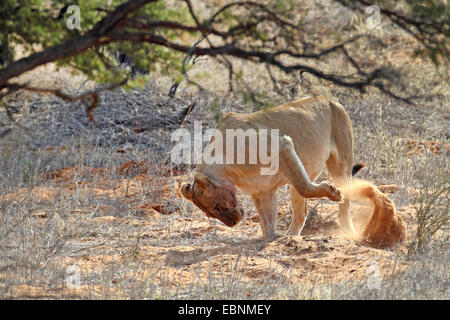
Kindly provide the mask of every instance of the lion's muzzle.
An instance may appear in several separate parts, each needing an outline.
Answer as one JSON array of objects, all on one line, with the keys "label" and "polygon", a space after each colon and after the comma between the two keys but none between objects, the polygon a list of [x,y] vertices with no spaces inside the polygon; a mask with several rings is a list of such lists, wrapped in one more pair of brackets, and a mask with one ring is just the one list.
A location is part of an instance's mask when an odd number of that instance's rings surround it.
[{"label": "lion's muzzle", "polygon": [[235,208],[237,209],[219,211],[213,215],[213,216],[222,222],[229,227],[233,227],[237,225],[243,218],[245,214],[244,213],[243,209],[239,208]]}]

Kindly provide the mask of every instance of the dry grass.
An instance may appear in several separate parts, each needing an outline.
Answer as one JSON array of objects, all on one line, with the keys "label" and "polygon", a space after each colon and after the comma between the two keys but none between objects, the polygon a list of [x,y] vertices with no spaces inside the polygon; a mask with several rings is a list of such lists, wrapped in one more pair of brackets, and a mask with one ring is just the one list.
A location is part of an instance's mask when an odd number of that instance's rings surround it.
[{"label": "dry grass", "polygon": [[[251,214],[250,218],[235,229],[229,229],[207,218],[189,203],[179,197],[178,186],[194,168],[188,166],[174,169],[168,158],[171,127],[160,127],[137,134],[133,131],[133,113],[126,108],[147,108],[135,110],[136,114],[156,112],[161,106],[184,105],[189,101],[169,101],[150,87],[142,92],[130,93],[152,98],[143,106],[115,102],[117,116],[123,115],[121,124],[115,126],[103,124],[97,127],[84,120],[82,111],[70,106],[47,107],[37,111],[40,117],[24,113],[21,119],[23,126],[32,128],[41,139],[37,141],[25,135],[17,128],[2,141],[0,200],[1,216],[0,239],[0,291],[3,298],[80,298],[215,299],[219,298],[284,299],[372,298],[377,299],[404,298],[448,299],[447,281],[448,277],[448,241],[440,241],[441,248],[427,250],[422,254],[411,257],[406,254],[406,247],[388,251],[362,247],[340,235],[336,222],[336,207],[328,202],[316,202],[316,221],[308,224],[303,237],[281,237],[273,243],[266,244],[258,240],[260,232],[253,205],[247,196],[241,196],[242,204]],[[443,147],[437,155],[432,150],[409,147],[408,140],[422,140],[419,134],[403,138],[391,131],[388,123],[380,122],[379,113],[358,104],[347,106],[355,124],[356,160],[368,163],[368,168],[360,174],[380,185],[395,184],[399,190],[391,195],[408,227],[408,239],[413,240],[415,232],[414,197],[423,175],[431,174],[430,163],[440,164],[432,174],[439,175],[448,170],[447,150]],[[214,101],[200,96],[191,120],[200,119],[214,123],[208,104]],[[381,289],[367,289],[368,263],[377,261],[382,279]],[[286,230],[290,220],[287,189],[280,190],[280,230]],[[100,124],[115,120],[107,99],[96,111]],[[80,268],[80,288],[71,289],[66,283],[73,274],[68,268],[74,264]],[[360,228],[369,210],[355,203],[353,209],[355,221]],[[59,126],[40,125],[36,119],[68,119]],[[149,144],[129,143],[136,136]],[[127,112],[131,121],[127,129],[125,120]],[[127,93],[112,93],[118,96],[127,97]],[[103,137],[110,137],[105,145]]]},{"label": "dry grass", "polygon": [[[106,92],[94,113],[99,125],[91,124],[78,104],[65,104],[54,98],[17,94],[9,103],[17,108],[18,127],[10,123],[4,113],[0,114],[0,298],[150,299],[449,299],[448,222],[430,237],[421,251],[408,255],[408,246],[416,240],[418,221],[416,209],[426,202],[419,201],[424,182],[431,187],[440,179],[447,179],[449,168],[449,95],[447,68],[437,70],[426,61],[407,58],[411,46],[407,39],[401,42],[397,30],[383,31],[381,35],[394,44],[388,50],[369,43],[363,48],[354,48],[354,54],[369,50],[378,59],[389,60],[404,67],[404,74],[418,94],[435,93],[435,97],[422,100],[420,106],[414,107],[397,102],[372,89],[364,96],[320,83],[307,76],[303,82],[277,74],[284,80],[283,95],[277,94],[262,66],[238,63],[236,67],[242,69],[244,82],[262,99],[261,106],[313,94],[333,96],[346,106],[354,125],[355,143],[355,161],[368,164],[359,176],[380,185],[395,185],[394,192],[390,194],[407,226],[408,243],[391,251],[361,247],[341,234],[336,222],[337,206],[325,201],[310,202],[308,223],[301,237],[281,237],[270,243],[259,241],[260,229],[253,204],[248,196],[239,195],[243,206],[251,216],[236,228],[230,229],[205,217],[199,210],[181,198],[178,189],[181,182],[189,178],[195,167],[188,165],[175,167],[170,160],[170,132],[179,126],[175,120],[178,112],[196,100],[196,108],[184,126],[192,130],[193,120],[202,120],[207,127],[213,127],[217,119],[227,111],[249,112],[261,107],[239,90],[232,96],[222,98],[226,91],[224,68],[204,59],[190,71],[207,91],[182,83],[176,100],[164,96],[171,84],[168,78],[154,78],[143,90]],[[287,188],[279,191],[279,228],[285,232],[291,219]],[[368,288],[368,265],[375,261],[381,276],[380,289]],[[363,226],[370,208],[355,203],[352,210],[357,228]],[[72,264],[80,270],[80,287],[73,288],[67,282],[73,275]],[[83,87],[71,88],[69,78],[59,80],[72,93]],[[430,205],[427,214],[448,214],[448,209],[437,211]],[[346,67],[336,61],[335,68]],[[364,24],[356,21],[358,28],[364,28]],[[439,201],[449,201],[440,196]]]}]

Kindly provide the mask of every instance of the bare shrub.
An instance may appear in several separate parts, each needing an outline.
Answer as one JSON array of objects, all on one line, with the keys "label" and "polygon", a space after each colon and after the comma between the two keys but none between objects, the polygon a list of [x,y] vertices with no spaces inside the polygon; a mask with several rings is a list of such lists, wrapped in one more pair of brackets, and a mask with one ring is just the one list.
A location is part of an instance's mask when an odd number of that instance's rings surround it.
[{"label": "bare shrub", "polygon": [[442,230],[444,237],[448,230],[450,221],[449,200],[450,185],[449,178],[448,167],[440,167],[434,170],[433,174],[425,175],[419,183],[419,189],[417,193],[414,197],[413,203],[415,204],[415,212],[417,220],[417,224],[416,235],[409,248],[409,253],[422,252],[428,246],[438,232]]}]

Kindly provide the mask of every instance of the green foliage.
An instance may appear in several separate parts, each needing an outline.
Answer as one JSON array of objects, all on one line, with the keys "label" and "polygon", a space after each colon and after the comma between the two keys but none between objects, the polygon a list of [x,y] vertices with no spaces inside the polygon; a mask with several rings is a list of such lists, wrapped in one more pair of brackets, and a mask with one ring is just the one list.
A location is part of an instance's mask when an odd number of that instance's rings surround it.
[{"label": "green foliage", "polygon": [[[446,0],[404,0],[400,4],[398,0],[369,0],[368,2],[395,13],[399,16],[406,19],[398,19],[400,22],[420,38],[425,47],[415,51],[415,55],[428,56],[436,65],[440,64],[443,60],[448,60],[448,52],[450,45],[450,13],[448,4]],[[352,3],[359,2],[354,0],[336,0],[345,5],[350,6]]]},{"label": "green foliage", "polygon": [[429,22],[423,27],[423,31],[433,34],[435,28],[442,29],[442,35],[438,36],[434,36],[431,44],[421,50],[417,50],[416,54],[428,56],[437,66],[440,63],[442,59],[448,59],[446,53],[450,46],[449,37],[450,39],[450,13],[447,1],[437,0],[423,0],[419,1],[415,0],[406,0],[406,1],[410,7],[409,15],[414,19]]},{"label": "green foliage", "polygon": [[215,97],[210,106],[210,110],[213,112],[214,116],[213,116],[216,123],[218,123],[222,118],[223,114],[221,108],[222,103],[218,97]]},{"label": "green foliage", "polygon": [[[63,43],[76,36],[83,35],[108,14],[124,1],[117,0],[64,0],[58,1],[26,0],[18,2],[14,0],[3,0],[0,4],[0,64],[3,60],[3,68],[18,59],[14,55],[14,48],[18,45],[22,46],[25,54],[30,54],[47,47]],[[99,84],[120,82],[127,77],[129,70],[118,68],[118,63],[112,56],[117,50],[130,56],[135,66],[146,71],[154,71],[158,68],[162,74],[172,76],[175,80],[181,73],[182,54],[159,46],[143,43],[120,42],[109,44],[101,48],[92,48],[77,55],[57,62],[58,66],[70,66],[86,75],[91,80],[96,80]],[[168,20],[189,24],[193,24],[186,8],[169,8],[164,0],[148,4],[127,18],[137,21]],[[80,9],[80,29],[70,30],[67,26],[67,20],[70,16],[66,9],[70,5],[77,5]],[[157,29],[156,34],[164,36],[168,40],[178,39],[182,32],[169,29]],[[133,84],[140,84],[138,80]]]},{"label": "green foliage", "polygon": [[[19,58],[14,56],[19,46],[25,56],[51,46],[62,44],[78,36],[85,35],[96,24],[122,4],[125,0],[22,0],[1,0],[0,5],[0,67],[6,67]],[[226,10],[222,10],[213,22],[197,8],[193,8],[202,24],[212,23],[214,28],[221,32],[234,31],[238,33],[226,39],[230,43],[237,43],[238,47],[269,51],[278,49],[277,44],[273,39],[288,40],[290,50],[297,51],[299,47],[292,45],[303,38],[301,19],[306,13],[299,14],[297,0],[281,0],[259,3],[262,5],[232,5]],[[130,70],[118,67],[118,63],[114,56],[117,50],[128,55],[135,66],[141,70],[158,73],[172,77],[172,81],[180,83],[183,77],[182,63],[184,54],[159,45],[142,42],[123,41],[110,43],[100,47],[91,48],[81,53],[56,62],[61,66],[69,66],[100,84],[121,82],[129,76]],[[445,0],[426,0],[422,1],[404,0],[401,7],[395,0],[374,0],[369,2],[402,15],[414,21],[426,22],[415,32],[424,35],[424,48],[416,50],[417,54],[426,55],[437,64],[443,59],[449,59],[446,55],[449,45],[449,16]],[[147,4],[126,16],[130,20],[140,22],[170,21],[192,27],[195,23],[186,4],[182,1],[159,0]],[[170,42],[190,47],[201,35],[199,31],[185,30],[166,27],[138,30],[125,27],[119,31],[145,33],[162,37]],[[77,5],[80,9],[80,29],[69,30],[67,22],[71,15],[66,11],[69,5]],[[210,0],[212,4],[207,5],[214,12],[224,5],[233,3]],[[299,26],[294,28],[290,23],[280,28],[273,28],[273,22],[277,24],[284,19]],[[246,97],[261,107],[268,103],[262,102],[253,95]],[[359,1],[334,0],[348,6]],[[345,38],[335,33],[330,35],[338,42]],[[311,35],[312,41],[318,42],[322,38]],[[261,17],[273,17],[271,24]],[[141,81],[135,81],[134,85],[140,85]],[[435,35],[431,34],[436,30],[441,30]]]},{"label": "green foliage", "polygon": [[33,163],[29,160],[25,162],[23,167],[22,170],[22,181],[24,184],[29,183],[33,176],[32,175]]},{"label": "green foliage", "polygon": [[256,106],[258,110],[259,110],[274,106],[279,105],[283,102],[278,97],[278,100],[275,96],[262,92],[257,92],[247,91],[242,93],[243,95],[243,99],[244,103],[248,104],[252,104]]},{"label": "green foliage", "polygon": [[294,0],[285,0],[283,1],[273,1],[270,5],[271,10],[279,15],[289,19],[293,19],[295,16],[295,7],[296,5]]}]

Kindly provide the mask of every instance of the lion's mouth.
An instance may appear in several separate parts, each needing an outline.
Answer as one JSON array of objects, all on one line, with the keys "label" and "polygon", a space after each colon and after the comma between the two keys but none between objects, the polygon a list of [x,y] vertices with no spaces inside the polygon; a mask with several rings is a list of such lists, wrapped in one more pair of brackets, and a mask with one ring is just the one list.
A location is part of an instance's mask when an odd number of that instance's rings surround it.
[{"label": "lion's mouth", "polygon": [[235,209],[231,211],[222,211],[217,214],[216,218],[222,222],[229,227],[233,227],[235,226],[241,221],[244,214],[243,210],[240,207],[239,209]]},{"label": "lion's mouth", "polygon": [[219,217],[219,220],[223,222],[223,223],[229,227],[233,227],[239,222],[237,221],[226,219],[222,219],[224,218],[220,219]]},{"label": "lion's mouth", "polygon": [[229,227],[233,227],[237,225],[242,219],[245,215],[242,208],[224,209],[220,207],[218,202],[214,208],[209,210],[198,201],[194,198],[193,200],[194,204],[202,210],[207,216],[211,218],[215,218],[219,220]]}]

